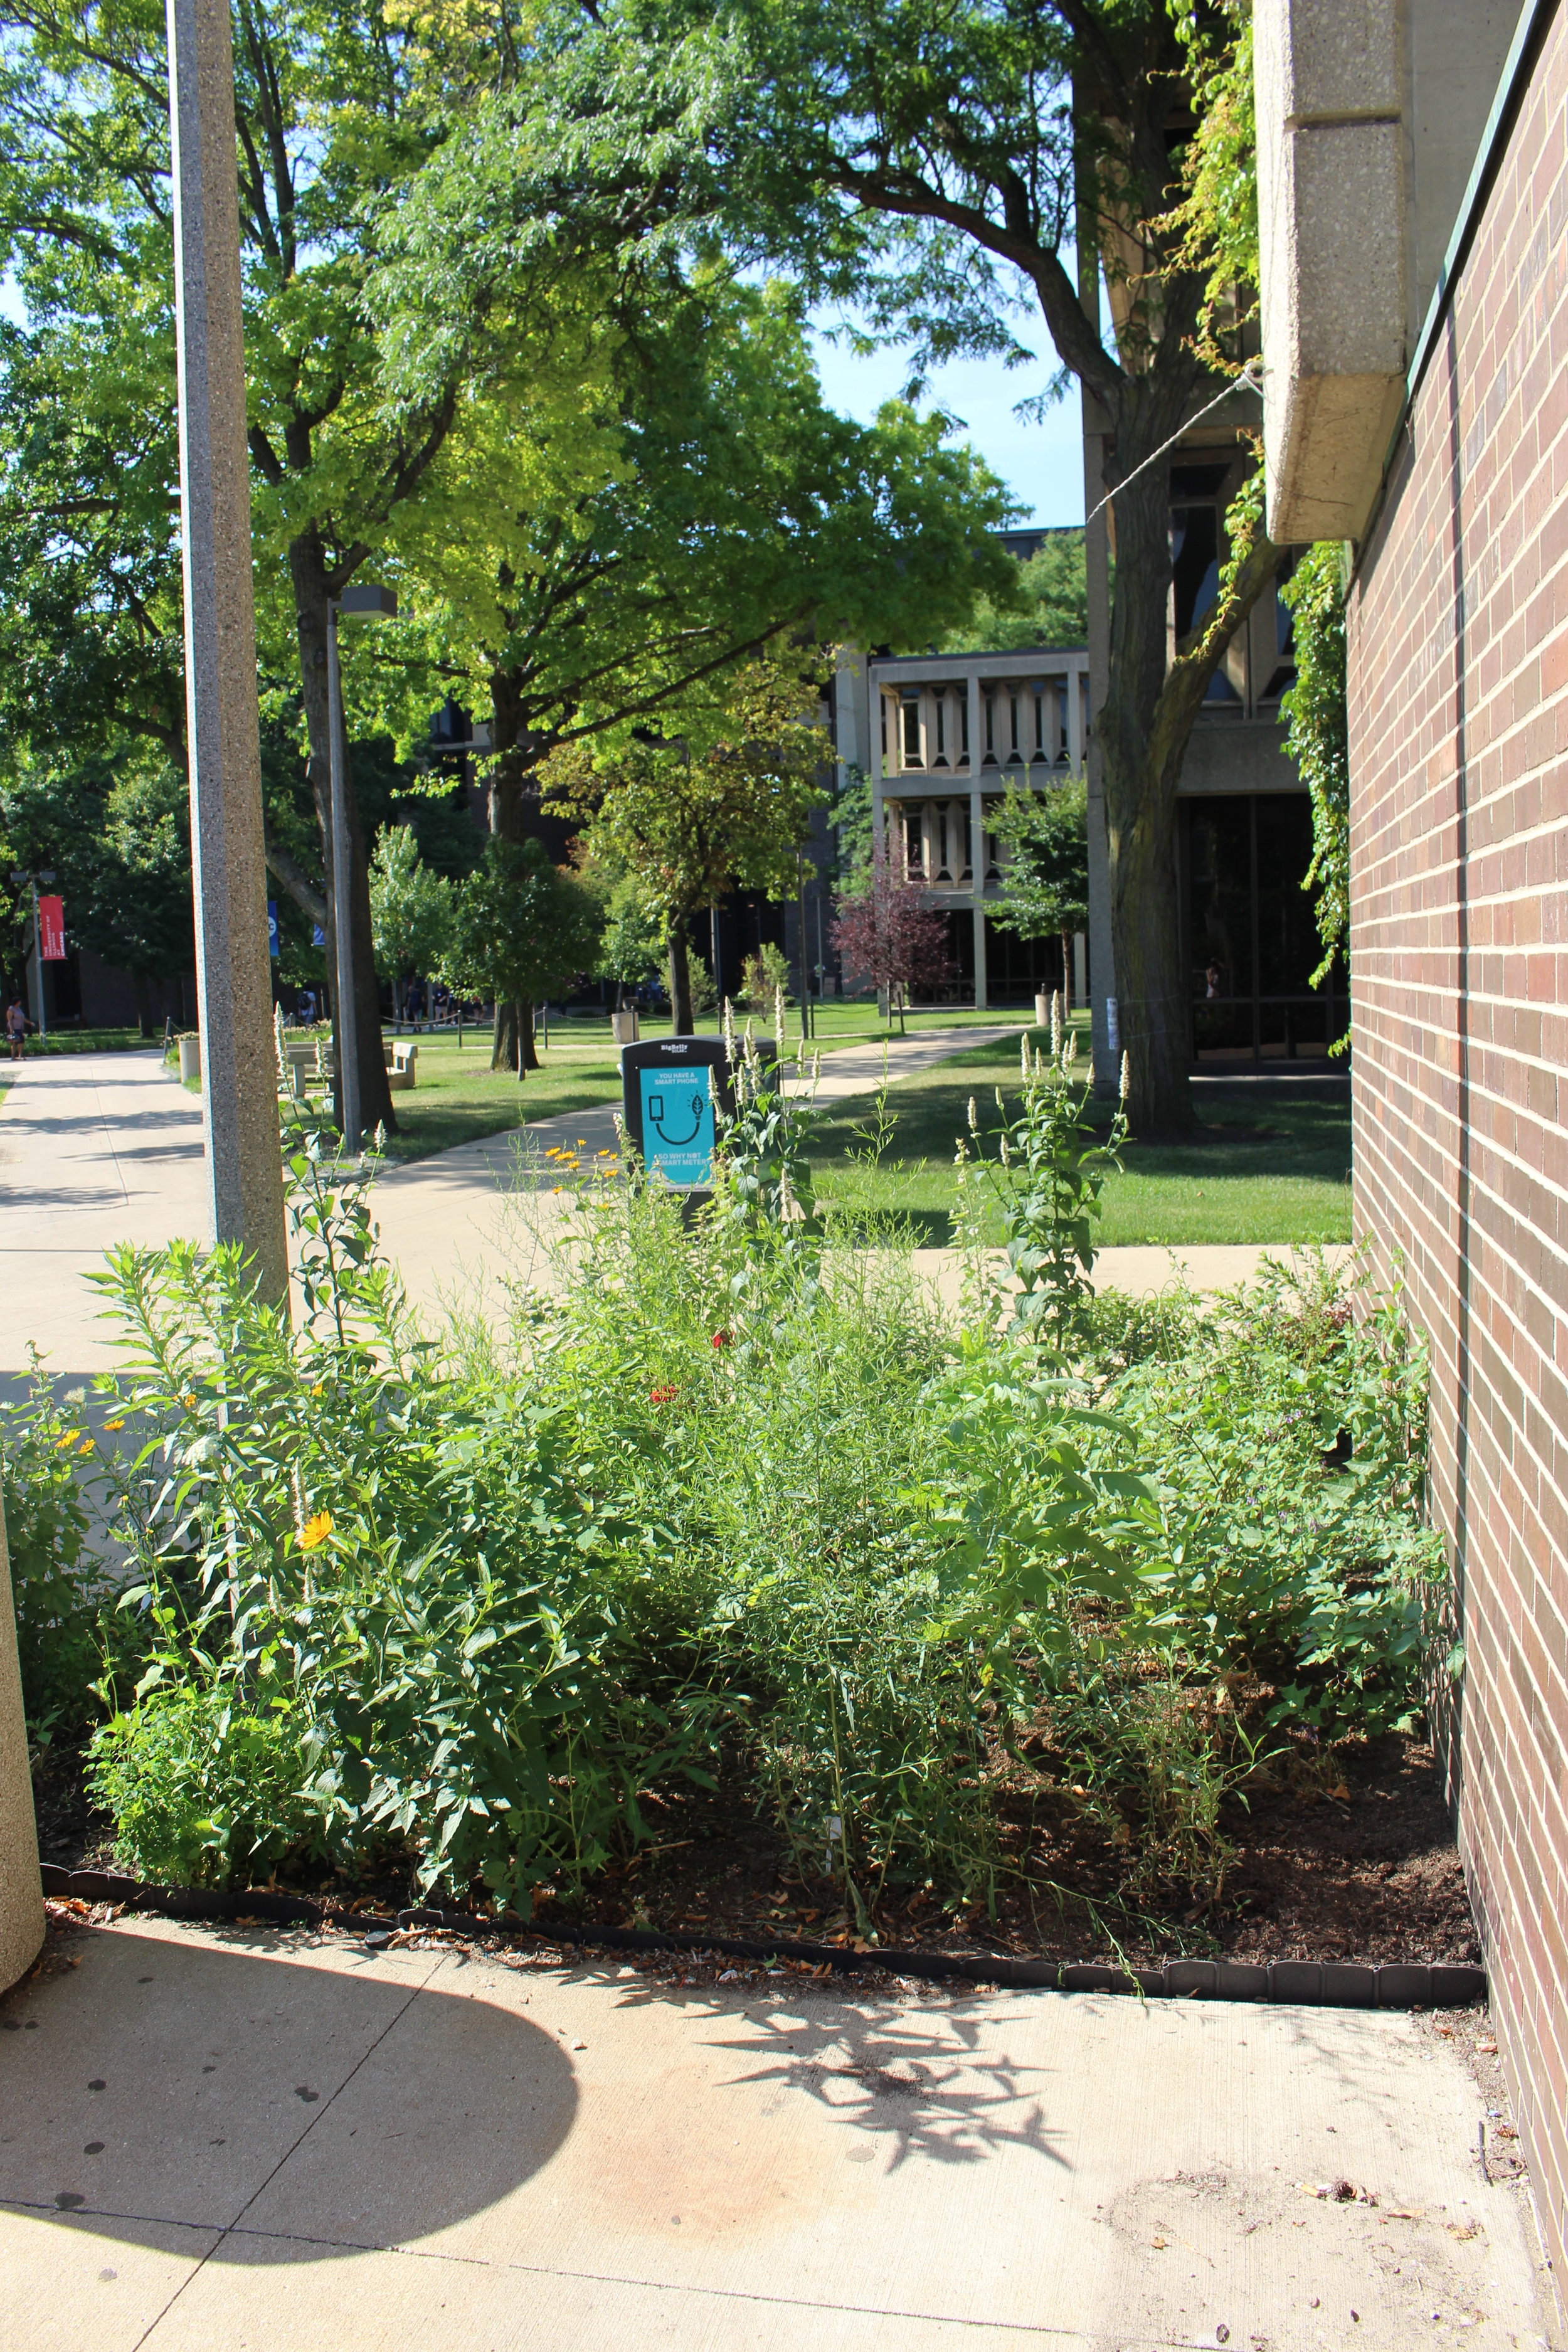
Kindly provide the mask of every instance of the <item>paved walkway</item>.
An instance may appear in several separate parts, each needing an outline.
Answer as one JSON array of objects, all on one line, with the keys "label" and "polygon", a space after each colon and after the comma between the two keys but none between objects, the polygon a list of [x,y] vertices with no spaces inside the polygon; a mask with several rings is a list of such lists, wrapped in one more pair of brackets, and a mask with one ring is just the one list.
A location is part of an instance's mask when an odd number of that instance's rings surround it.
[{"label": "paved walkway", "polygon": [[665,2345],[693,2352],[1117,2352],[1230,2344],[1238,2352],[1516,2352],[1549,2343],[1522,2192],[1482,2180],[1475,2152],[1482,2095],[1431,2021],[1401,2015],[1061,1995],[928,1991],[852,1997],[782,1975],[685,1990],[612,1963],[561,1966],[414,1947],[374,1956],[349,1939],[126,1919],[72,1937],[52,1972],[0,2002],[0,2335],[14,2352],[206,2352],[223,2344],[268,2352],[616,2352]]},{"label": "paved walkway", "polygon": [[[101,1265],[104,1250],[121,1240],[150,1246],[205,1230],[200,1103],[164,1072],[158,1051],[41,1058],[26,1064],[0,1106],[0,1376],[20,1372],[35,1340],[66,1382],[113,1366],[117,1357],[96,1296],[83,1277]],[[539,1278],[557,1214],[548,1190],[555,1177],[545,1155],[552,1146],[580,1147],[584,1158],[615,1148],[614,1111],[604,1107],[544,1119],[384,1173],[374,1198],[384,1243],[416,1302],[481,1307],[498,1277]],[[890,1081],[904,1079],[1014,1031],[1001,1026],[922,1034],[894,1042],[840,1048],[825,1056],[817,1099],[826,1105],[875,1091],[885,1064]],[[1250,1278],[1265,1251],[1254,1247],[1106,1250],[1096,1271],[1100,1285],[1142,1294],[1161,1290],[1181,1272],[1196,1288],[1226,1287]],[[956,1298],[960,1273],[950,1251],[917,1251],[916,1265],[947,1299]],[[507,1195],[522,1192],[534,1200],[509,1205]]]}]

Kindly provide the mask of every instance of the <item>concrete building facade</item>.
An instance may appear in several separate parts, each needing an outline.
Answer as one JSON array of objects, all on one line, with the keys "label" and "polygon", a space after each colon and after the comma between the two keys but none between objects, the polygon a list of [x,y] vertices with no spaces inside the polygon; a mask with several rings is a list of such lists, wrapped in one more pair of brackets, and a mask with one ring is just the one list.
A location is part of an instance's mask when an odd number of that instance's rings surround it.
[{"label": "concrete building facade", "polygon": [[1256,0],[1269,517],[1275,537],[1346,541],[1356,1224],[1387,1276],[1402,1269],[1411,1315],[1431,1343],[1430,1510],[1450,1549],[1462,1678],[1435,1683],[1458,1836],[1546,2235],[1560,2266],[1568,2254],[1568,17],[1560,0],[1490,8],[1478,0]]}]

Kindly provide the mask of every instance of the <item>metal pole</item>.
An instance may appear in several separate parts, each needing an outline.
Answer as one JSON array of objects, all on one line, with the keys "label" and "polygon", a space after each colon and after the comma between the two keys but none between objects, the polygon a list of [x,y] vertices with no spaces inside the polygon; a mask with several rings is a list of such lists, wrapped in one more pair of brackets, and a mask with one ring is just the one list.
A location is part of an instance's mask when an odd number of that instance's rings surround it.
[{"label": "metal pole", "polygon": [[199,1017],[211,1230],[215,1243],[239,1244],[251,1259],[259,1293],[287,1306],[288,1286],[262,817],[229,0],[167,0],[177,340],[185,667]]},{"label": "metal pole", "polygon": [[41,947],[41,930],[39,919],[37,880],[36,876],[30,876],[33,919],[34,956],[37,977],[38,1033],[41,1044],[47,1040],[47,1001]]},{"label": "metal pole", "polygon": [[342,1148],[347,1151],[357,1150],[360,1136],[356,1013],[353,963],[352,895],[349,885],[351,857],[346,800],[346,759],[340,677],[337,603],[328,603],[327,646],[334,954],[334,1001],[339,1102]]},{"label": "metal pole", "polygon": [[797,874],[799,953],[799,962],[801,984],[801,1031],[803,1045],[811,1034],[811,1008],[805,921],[805,890],[804,850],[797,851]]}]

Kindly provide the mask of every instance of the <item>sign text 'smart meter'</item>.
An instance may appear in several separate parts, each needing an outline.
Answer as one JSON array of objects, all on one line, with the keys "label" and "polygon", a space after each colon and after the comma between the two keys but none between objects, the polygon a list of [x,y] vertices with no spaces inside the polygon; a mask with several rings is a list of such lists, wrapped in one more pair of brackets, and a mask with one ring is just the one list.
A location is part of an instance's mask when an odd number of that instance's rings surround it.
[{"label": "sign text 'smart meter'", "polygon": [[656,1172],[673,1187],[689,1191],[710,1188],[716,1136],[716,1106],[733,1110],[732,1087],[726,1046],[723,1037],[688,1035],[645,1041],[625,1046],[621,1055],[626,1127],[649,1176]]}]

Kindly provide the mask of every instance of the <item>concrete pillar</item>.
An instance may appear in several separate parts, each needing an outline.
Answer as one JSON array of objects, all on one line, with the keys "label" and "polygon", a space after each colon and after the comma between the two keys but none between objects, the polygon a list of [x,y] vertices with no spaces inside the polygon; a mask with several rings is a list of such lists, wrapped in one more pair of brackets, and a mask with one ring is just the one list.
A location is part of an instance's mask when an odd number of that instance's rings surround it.
[{"label": "concrete pillar", "polygon": [[46,1926],[39,1876],[36,1825],[24,1718],[12,1590],[3,1511],[0,1511],[0,1991],[9,1988],[26,1971],[43,1945]]},{"label": "concrete pillar", "polygon": [[975,1001],[976,1009],[985,1009],[988,1004],[986,948],[984,926],[985,849],[983,793],[977,782],[970,795],[971,858],[973,870]]},{"label": "concrete pillar", "polygon": [[234,81],[228,0],[168,0],[187,718],[204,1109],[212,1240],[239,1243],[253,1255],[262,1294],[287,1302],[288,1278],[266,908],[234,122]]}]

